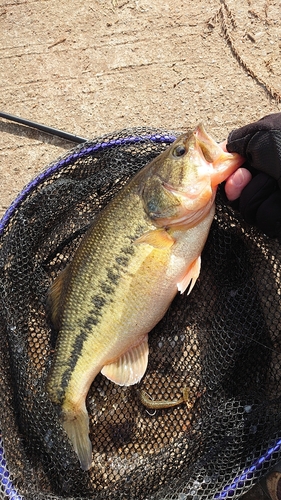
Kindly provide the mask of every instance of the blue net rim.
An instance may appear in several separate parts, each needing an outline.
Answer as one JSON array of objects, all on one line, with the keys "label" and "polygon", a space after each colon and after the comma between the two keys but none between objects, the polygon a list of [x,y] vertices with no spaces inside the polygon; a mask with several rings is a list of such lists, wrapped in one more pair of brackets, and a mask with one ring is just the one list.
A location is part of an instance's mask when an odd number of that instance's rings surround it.
[{"label": "blue net rim", "polygon": [[150,141],[154,143],[165,143],[170,144],[174,142],[176,138],[176,136],[172,134],[171,135],[167,134],[162,135],[160,134],[147,134],[143,135],[130,136],[112,140],[100,142],[92,145],[90,141],[83,143],[79,150],[77,148],[42,172],[36,177],[26,186],[12,203],[0,221],[0,236],[2,235],[5,228],[14,214],[21,204],[31,192],[52,175],[78,159],[81,159],[91,155],[99,151],[116,147]]}]

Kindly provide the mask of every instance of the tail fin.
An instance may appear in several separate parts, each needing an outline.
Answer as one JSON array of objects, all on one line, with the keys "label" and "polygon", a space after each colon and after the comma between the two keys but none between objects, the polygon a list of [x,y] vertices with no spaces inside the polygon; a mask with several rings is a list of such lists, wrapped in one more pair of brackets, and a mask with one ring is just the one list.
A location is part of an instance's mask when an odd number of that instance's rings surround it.
[{"label": "tail fin", "polygon": [[63,426],[71,442],[74,449],[78,456],[81,466],[82,470],[87,470],[91,468],[92,460],[92,446],[89,437],[89,420],[87,411],[85,406],[84,408],[80,408],[78,412],[70,411],[65,411],[63,414]]}]

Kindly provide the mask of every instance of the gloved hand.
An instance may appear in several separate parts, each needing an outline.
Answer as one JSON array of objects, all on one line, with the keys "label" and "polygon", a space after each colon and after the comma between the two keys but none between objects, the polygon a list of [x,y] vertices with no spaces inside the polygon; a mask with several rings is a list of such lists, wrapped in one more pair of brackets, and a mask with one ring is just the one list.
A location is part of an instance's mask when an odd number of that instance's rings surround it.
[{"label": "gloved hand", "polygon": [[231,204],[239,210],[246,221],[258,227],[266,234],[271,237],[281,237],[281,113],[277,113],[266,116],[260,120],[233,131],[229,135],[225,148],[230,152],[235,152],[245,157],[243,168],[237,170],[226,182],[225,189],[227,197],[231,200],[237,199]]}]

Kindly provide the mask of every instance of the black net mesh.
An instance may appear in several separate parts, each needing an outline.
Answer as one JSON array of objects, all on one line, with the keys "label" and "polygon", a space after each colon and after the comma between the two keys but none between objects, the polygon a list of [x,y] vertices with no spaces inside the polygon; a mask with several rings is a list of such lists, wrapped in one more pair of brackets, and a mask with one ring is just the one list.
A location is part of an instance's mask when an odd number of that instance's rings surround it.
[{"label": "black net mesh", "polygon": [[[46,308],[47,291],[51,283],[71,258],[82,236],[95,216],[134,173],[167,147],[172,140],[172,134],[160,130],[134,129],[107,136],[81,145],[51,166],[24,191],[2,221],[2,234],[0,242],[1,313],[0,376],[1,426],[7,460],[15,490],[26,499],[84,498],[93,499],[175,499],[182,500],[239,497],[281,457],[281,373],[280,244],[249,227],[218,197],[216,215],[203,254],[200,278],[191,294],[176,297],[164,318],[149,335],[149,366],[141,383],[130,387],[118,387],[100,374],[96,377],[87,398],[90,421],[94,466],[87,472],[81,471],[76,455],[62,430],[58,415],[46,396],[45,383],[53,354],[55,340]],[[154,411],[146,408],[139,399],[141,391],[156,400],[180,398],[185,387],[189,390],[189,403]]]}]

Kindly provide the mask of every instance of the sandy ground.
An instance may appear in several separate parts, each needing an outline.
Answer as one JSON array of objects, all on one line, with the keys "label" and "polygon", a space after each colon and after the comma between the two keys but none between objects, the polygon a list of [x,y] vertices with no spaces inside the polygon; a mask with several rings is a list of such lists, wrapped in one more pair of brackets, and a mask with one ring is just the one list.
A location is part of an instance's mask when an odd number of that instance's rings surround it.
[{"label": "sandy ground", "polygon": [[[172,0],[86,0],[82,2],[63,0],[16,0],[1,3],[0,8],[0,110],[68,131],[89,139],[116,130],[133,126],[159,126],[169,129],[182,129],[202,121],[218,141],[225,138],[230,130],[257,119],[268,113],[279,111],[281,91],[280,64],[280,28],[281,10],[279,0],[212,0]],[[73,144],[0,119],[0,216],[25,184]]]}]

